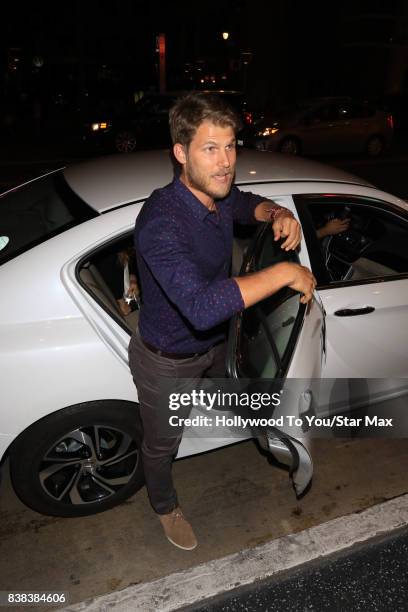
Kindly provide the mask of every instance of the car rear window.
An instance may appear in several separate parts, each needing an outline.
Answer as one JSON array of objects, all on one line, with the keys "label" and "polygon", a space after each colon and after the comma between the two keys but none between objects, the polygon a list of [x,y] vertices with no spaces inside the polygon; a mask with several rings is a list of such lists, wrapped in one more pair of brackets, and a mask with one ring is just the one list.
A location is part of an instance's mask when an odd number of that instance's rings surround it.
[{"label": "car rear window", "polygon": [[46,176],[10,191],[0,195],[0,265],[33,247],[62,232],[91,218],[99,215],[74,193],[65,180],[61,171]]}]

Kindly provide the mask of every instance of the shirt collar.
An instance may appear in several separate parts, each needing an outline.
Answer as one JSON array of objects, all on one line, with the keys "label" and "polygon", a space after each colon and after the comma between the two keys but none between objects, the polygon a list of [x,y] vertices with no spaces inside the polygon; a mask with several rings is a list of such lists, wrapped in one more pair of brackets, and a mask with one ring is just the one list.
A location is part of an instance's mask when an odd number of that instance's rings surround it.
[{"label": "shirt collar", "polygon": [[191,211],[198,219],[202,221],[209,215],[214,213],[210,211],[202,203],[186,186],[178,177],[175,177],[173,181],[174,189],[176,193],[189,207]]}]

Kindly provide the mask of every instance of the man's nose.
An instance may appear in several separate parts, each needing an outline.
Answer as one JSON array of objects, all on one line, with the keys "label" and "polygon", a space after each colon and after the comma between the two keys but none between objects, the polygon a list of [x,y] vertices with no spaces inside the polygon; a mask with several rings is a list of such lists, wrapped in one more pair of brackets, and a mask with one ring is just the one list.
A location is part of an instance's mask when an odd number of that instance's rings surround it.
[{"label": "man's nose", "polygon": [[231,164],[230,156],[229,151],[223,150],[221,150],[220,153],[219,157],[218,164],[223,167],[229,167]]}]

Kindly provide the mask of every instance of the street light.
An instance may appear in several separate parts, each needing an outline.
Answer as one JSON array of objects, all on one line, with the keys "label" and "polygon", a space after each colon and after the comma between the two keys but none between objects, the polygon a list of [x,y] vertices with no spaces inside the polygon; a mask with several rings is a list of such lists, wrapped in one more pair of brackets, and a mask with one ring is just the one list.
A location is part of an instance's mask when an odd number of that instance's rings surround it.
[{"label": "street light", "polygon": [[229,32],[222,32],[222,37],[224,40],[228,40],[229,36]]}]

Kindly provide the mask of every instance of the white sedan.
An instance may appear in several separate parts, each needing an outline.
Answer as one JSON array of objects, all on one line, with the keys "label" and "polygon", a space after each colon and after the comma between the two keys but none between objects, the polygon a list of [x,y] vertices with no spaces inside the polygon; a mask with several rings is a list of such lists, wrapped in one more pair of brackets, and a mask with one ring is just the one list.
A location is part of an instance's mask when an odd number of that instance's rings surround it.
[{"label": "white sedan", "polygon": [[[0,195],[0,374],[1,378],[0,459],[9,457],[13,485],[21,500],[38,512],[63,516],[87,515],[113,507],[143,486],[143,473],[139,452],[142,434],[136,392],[128,366],[127,346],[138,317],[137,306],[125,314],[114,286],[124,269],[118,266],[116,280],[112,275],[112,261],[132,245],[133,226],[144,201],[154,189],[172,181],[173,169],[168,151],[158,151],[98,159],[57,171]],[[234,377],[296,380],[301,410],[306,413],[312,409],[311,379],[402,379],[408,374],[408,204],[349,174],[310,161],[241,150],[238,161],[236,183],[242,189],[261,194],[291,209],[303,226],[303,238],[298,254],[283,252],[273,241],[268,226],[262,227],[250,244],[243,266],[243,274],[286,258],[298,260],[312,269],[318,281],[315,301],[306,309],[290,291],[274,297],[234,318],[230,326],[228,371]],[[289,465],[296,492],[301,495],[312,478],[313,466],[308,441],[288,431],[271,429],[263,442],[270,452]],[[183,437],[178,458],[236,442],[226,426],[210,437],[199,427]],[[319,231],[333,219],[349,219],[347,230],[323,237]],[[383,394],[402,394],[397,384],[372,391],[382,400]],[[240,258],[239,248],[248,243],[240,237],[235,244],[234,266]],[[254,435],[246,429],[241,438]]]}]

